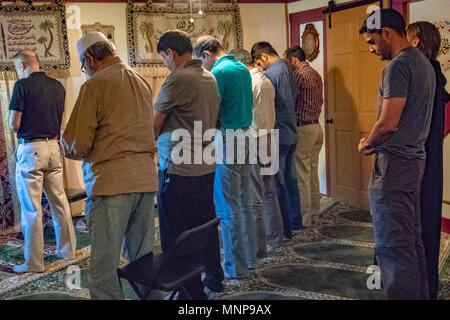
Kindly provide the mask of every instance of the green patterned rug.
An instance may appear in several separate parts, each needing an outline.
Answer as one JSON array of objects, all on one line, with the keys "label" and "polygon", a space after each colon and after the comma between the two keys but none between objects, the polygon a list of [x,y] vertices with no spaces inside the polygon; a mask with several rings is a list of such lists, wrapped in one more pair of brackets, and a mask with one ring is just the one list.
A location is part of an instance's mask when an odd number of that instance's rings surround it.
[{"label": "green patterned rug", "polygon": [[[367,267],[373,264],[373,253],[374,247],[372,226],[369,213],[341,204],[336,204],[320,215],[311,228],[306,229],[295,235],[294,240],[258,262],[258,268],[253,271],[250,277],[244,280],[224,280],[225,290],[222,294],[208,292],[209,299],[232,300],[345,300],[349,299],[366,300],[385,299],[380,290],[369,290],[366,284],[370,274],[366,273]],[[90,247],[86,246],[78,251],[80,255],[75,264],[81,271],[81,289],[68,290],[64,281],[68,266],[60,266],[38,278],[32,279],[13,285],[9,282],[10,287],[5,287],[9,278],[0,270],[0,299],[43,300],[56,300],[89,299],[89,293],[87,287],[87,270],[89,262],[89,252],[81,253]],[[442,233],[440,268],[440,286],[439,299],[450,299],[450,235]],[[0,247],[0,257],[8,257],[15,261],[22,259],[14,246]],[[124,292],[127,299],[137,299],[130,285],[123,281]],[[53,265],[59,262],[48,254],[46,265]],[[79,231],[80,246],[87,245]],[[159,240],[157,236],[155,251],[160,251]],[[51,234],[48,243],[51,247]]]}]

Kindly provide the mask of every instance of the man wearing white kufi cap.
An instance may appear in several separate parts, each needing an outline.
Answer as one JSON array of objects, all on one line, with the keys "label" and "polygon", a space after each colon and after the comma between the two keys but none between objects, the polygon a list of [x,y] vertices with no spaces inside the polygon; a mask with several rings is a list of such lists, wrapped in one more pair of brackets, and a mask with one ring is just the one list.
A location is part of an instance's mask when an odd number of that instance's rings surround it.
[{"label": "man wearing white kufi cap", "polygon": [[152,93],[149,85],[144,78],[132,69],[118,57],[114,46],[102,33],[94,32],[86,35],[78,41],[77,48],[83,71],[91,77],[83,84],[62,139],[65,154],[68,158],[83,160],[83,172],[88,198],[86,202],[86,212],[91,242],[91,257],[88,278],[91,299],[124,299],[117,274],[122,246],[126,260],[132,261],[152,251],[154,234],[154,196],[157,189],[157,178],[154,160],[155,153],[154,136],[152,128],[153,116]]}]

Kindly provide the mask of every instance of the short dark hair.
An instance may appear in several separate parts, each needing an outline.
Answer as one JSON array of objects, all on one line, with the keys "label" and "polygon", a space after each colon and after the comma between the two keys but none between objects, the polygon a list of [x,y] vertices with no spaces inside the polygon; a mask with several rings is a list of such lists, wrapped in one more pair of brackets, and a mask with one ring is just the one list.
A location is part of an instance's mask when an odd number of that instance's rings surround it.
[{"label": "short dark hair", "polygon": [[219,41],[219,40],[211,36],[204,36],[200,38],[199,38],[195,44],[194,51],[194,55],[197,57],[202,58],[205,56],[204,51],[208,51],[214,54],[222,50],[224,49]]},{"label": "short dark hair", "polygon": [[424,21],[419,21],[409,25],[406,32],[408,37],[413,38],[417,37],[420,41],[417,48],[430,60],[436,60],[440,47],[441,43],[441,38],[440,34],[438,30],[432,23]]},{"label": "short dark hair", "polygon": [[284,53],[288,59],[292,59],[290,58],[295,57],[297,58],[301,61],[305,61],[306,60],[306,56],[304,51],[300,46],[296,45],[287,49],[286,50]]},{"label": "short dark hair", "polygon": [[236,60],[240,61],[242,63],[247,66],[252,66],[253,64],[253,59],[249,52],[243,49],[237,48],[239,49],[234,49],[229,53],[234,55]]},{"label": "short dark hair", "polygon": [[164,52],[169,49],[175,51],[178,55],[182,55],[186,53],[192,53],[193,49],[191,41],[186,33],[182,31],[178,30],[171,30],[164,33],[160,38],[157,47],[157,53]]},{"label": "short dark hair", "polygon": [[376,33],[381,34],[382,27],[387,27],[393,29],[398,35],[403,36],[407,35],[405,31],[406,27],[405,21],[402,15],[398,11],[391,9],[386,8],[377,10],[371,13],[363,23],[359,31],[360,34],[367,33]]},{"label": "short dark hair", "polygon": [[261,58],[261,54],[264,53],[269,55],[273,55],[278,56],[278,55],[277,51],[273,48],[271,44],[267,42],[258,42],[254,44],[251,50],[251,54],[254,60],[255,59],[259,59]]}]

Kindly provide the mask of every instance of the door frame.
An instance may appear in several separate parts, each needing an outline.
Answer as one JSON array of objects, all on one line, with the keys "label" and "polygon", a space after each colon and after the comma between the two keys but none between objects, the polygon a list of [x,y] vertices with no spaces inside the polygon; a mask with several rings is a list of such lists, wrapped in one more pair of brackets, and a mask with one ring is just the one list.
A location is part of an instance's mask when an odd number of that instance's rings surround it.
[{"label": "door frame", "polygon": [[[300,45],[299,41],[300,37],[300,25],[306,23],[310,23],[318,21],[323,21],[323,39],[324,71],[324,75],[323,79],[324,83],[324,110],[325,120],[327,120],[329,115],[328,104],[328,83],[327,40],[328,15],[323,12],[328,8],[326,6],[313,9],[289,14],[289,27],[290,39],[289,46]],[[329,131],[328,126],[325,122],[324,130],[325,142],[326,174],[327,188],[325,196],[332,196],[330,169]],[[409,21],[408,7],[410,2],[423,1],[421,0],[388,0],[389,7],[395,9],[401,13],[407,22]],[[337,7],[348,5],[356,1],[350,1],[344,3],[338,4]]]},{"label": "door frame", "polygon": [[[327,55],[327,26],[326,17],[323,13],[324,6],[320,8],[289,14],[290,30],[290,46],[300,45],[300,25],[302,24],[315,22],[319,21],[323,21],[323,49],[324,63],[323,67],[324,73],[323,77],[324,85],[324,111],[325,121],[328,120],[328,99],[327,92],[328,88]],[[329,149],[329,135],[326,121],[324,126],[325,150],[326,180],[327,185],[325,196],[331,196],[330,164]]]}]

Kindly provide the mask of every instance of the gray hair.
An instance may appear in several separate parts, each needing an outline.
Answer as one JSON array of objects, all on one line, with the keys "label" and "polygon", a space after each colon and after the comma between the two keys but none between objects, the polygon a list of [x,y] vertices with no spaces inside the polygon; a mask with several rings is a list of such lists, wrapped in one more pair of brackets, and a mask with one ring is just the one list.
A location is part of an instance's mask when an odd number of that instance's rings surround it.
[{"label": "gray hair", "polygon": [[97,60],[102,60],[107,57],[110,56],[116,55],[116,50],[114,46],[110,43],[108,42],[100,41],[93,44],[86,49],[86,51],[83,55],[82,60],[85,56],[87,52]]},{"label": "gray hair", "polygon": [[237,48],[239,49],[234,49],[229,53],[234,55],[236,59],[242,63],[247,66],[253,66],[253,59],[250,53],[247,51],[243,49]]},{"label": "gray hair", "polygon": [[215,38],[211,36],[207,35],[207,36],[200,37],[195,44],[194,51],[194,55],[199,58],[203,58],[204,56],[204,51],[208,51],[214,54],[222,50],[224,50],[223,49],[218,39]]}]

